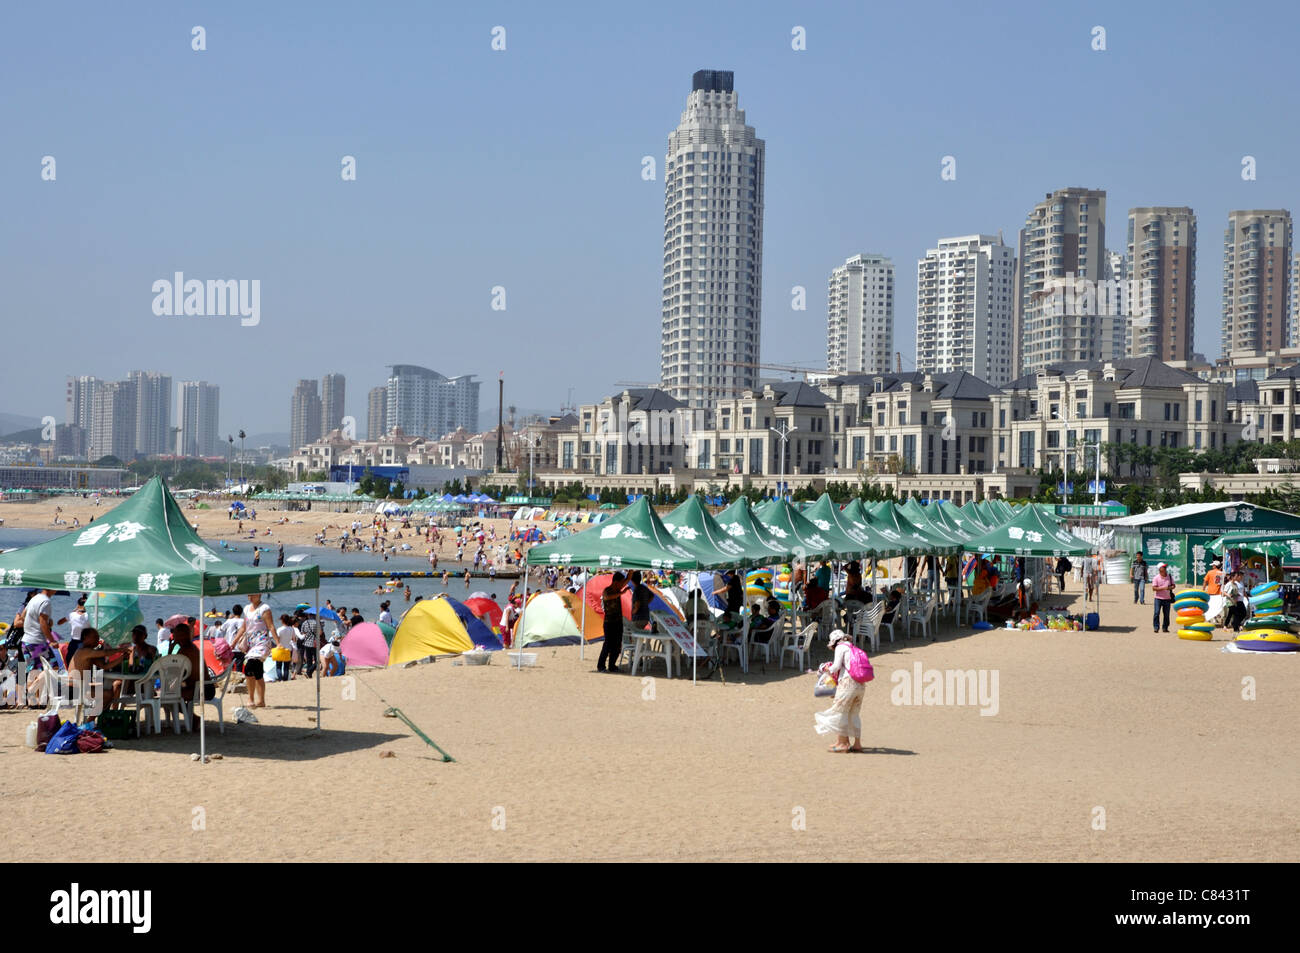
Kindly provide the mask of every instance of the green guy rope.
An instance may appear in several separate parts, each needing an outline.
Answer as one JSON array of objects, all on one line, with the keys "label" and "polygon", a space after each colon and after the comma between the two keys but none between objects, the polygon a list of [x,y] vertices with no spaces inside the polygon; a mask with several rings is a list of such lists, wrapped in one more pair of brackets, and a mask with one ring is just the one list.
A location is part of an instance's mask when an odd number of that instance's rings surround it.
[{"label": "green guy rope", "polygon": [[448,754],[438,745],[418,728],[400,708],[390,707],[383,713],[387,717],[396,717],[405,723],[419,737],[441,754],[443,762],[455,762],[454,758]]}]

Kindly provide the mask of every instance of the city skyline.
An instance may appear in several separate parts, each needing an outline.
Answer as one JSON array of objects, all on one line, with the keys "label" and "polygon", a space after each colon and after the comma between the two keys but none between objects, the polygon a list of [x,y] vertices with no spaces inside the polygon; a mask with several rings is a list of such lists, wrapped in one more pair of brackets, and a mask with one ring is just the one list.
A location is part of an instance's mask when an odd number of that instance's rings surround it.
[{"label": "city skyline", "polygon": [[[464,11],[438,17],[411,7],[358,26],[326,4],[311,49],[286,41],[300,26],[287,10],[258,15],[265,35],[249,35],[247,13],[223,12],[210,19],[206,52],[191,51],[188,30],[147,10],[84,10],[85,31],[63,36],[27,9],[5,14],[25,44],[7,49],[0,70],[34,95],[6,106],[10,131],[0,173],[12,185],[13,219],[32,226],[0,232],[10,318],[23,315],[95,345],[97,372],[119,379],[140,363],[137,341],[175,378],[223,383],[222,433],[287,405],[295,380],[320,366],[375,384],[370,368],[394,358],[456,368],[486,380],[505,370],[510,404],[558,408],[575,379],[534,373],[531,354],[551,327],[579,331],[589,361],[576,379],[579,400],[617,391],[617,380],[653,378],[662,289],[664,169],[644,180],[642,157],[663,163],[663,129],[680,110],[684,77],[703,66],[731,71],[771,151],[765,181],[763,360],[819,364],[826,318],[819,290],[829,269],[864,247],[901,262],[920,259],[938,236],[1003,233],[1009,245],[1036,197],[1076,183],[1105,189],[1113,216],[1140,207],[1189,206],[1212,235],[1235,209],[1288,209],[1300,199],[1300,175],[1288,166],[1298,133],[1279,120],[1280,91],[1243,103],[1212,67],[1233,42],[1256,50],[1263,91],[1289,88],[1280,64],[1292,10],[1279,9],[1279,29],[1263,35],[1208,5],[1189,4],[1179,18],[1102,2],[1081,15],[1011,4],[1007,23],[993,24],[958,6],[932,11],[827,9],[807,14],[760,6],[740,24],[720,11],[695,11],[702,38],[682,38],[676,15],[622,14],[617,27],[638,32],[637,49],[605,42],[607,22],[576,9],[558,14],[507,5],[486,21]],[[1092,94],[1104,120],[1043,124],[1032,118],[1060,108],[1049,89],[1024,89],[997,124],[967,104],[949,105],[945,79],[908,68],[918,42],[958,70],[1049,50]],[[261,279],[261,321],[255,328],[218,317],[159,318],[149,310],[152,282],[178,271],[208,279]],[[1196,264],[1196,350],[1212,359],[1219,351],[1223,261],[1204,244]],[[193,141],[231,101],[242,105],[223,154],[158,163],[155,137]],[[59,416],[62,381],[20,366],[2,410],[32,417]],[[563,90],[578,90],[603,120],[601,145],[584,163],[573,163]],[[906,370],[915,362],[915,275],[904,267],[896,284],[895,340]],[[1222,120],[1189,134],[1186,110],[1115,112],[1138,78],[1153,98],[1189,104]],[[843,100],[828,91],[884,85],[869,122],[842,123]],[[73,65],[111,77],[100,89],[69,93],[41,80]],[[421,69],[419,83],[396,83],[363,67],[381,58]],[[418,102],[434,102],[437,120],[424,132],[396,122]],[[511,147],[446,151],[443,141],[496,143],[491,134],[513,137]],[[358,67],[342,87],[326,65],[339,50]],[[225,377],[217,340],[248,352]],[[443,37],[444,55],[429,63],[420,30]],[[493,52],[488,31],[501,21],[510,33],[506,51]],[[39,162],[47,154],[59,161],[56,181],[41,180]],[[456,235],[430,237],[429,221],[457,221]],[[355,156],[357,181],[340,180],[339,161]],[[807,289],[807,311],[790,306],[795,286]],[[1106,26],[1106,49],[1092,48],[1094,23]],[[807,30],[806,50],[790,46],[795,24]],[[590,278],[577,295],[565,276],[580,272]],[[493,311],[492,288],[507,292],[506,310]],[[100,224],[87,225],[83,210],[93,200]],[[946,157],[954,159],[955,179],[940,178]],[[1124,247],[1113,222],[1110,251]],[[850,179],[878,187],[845,190]],[[1247,157],[1258,178],[1243,179]]]}]

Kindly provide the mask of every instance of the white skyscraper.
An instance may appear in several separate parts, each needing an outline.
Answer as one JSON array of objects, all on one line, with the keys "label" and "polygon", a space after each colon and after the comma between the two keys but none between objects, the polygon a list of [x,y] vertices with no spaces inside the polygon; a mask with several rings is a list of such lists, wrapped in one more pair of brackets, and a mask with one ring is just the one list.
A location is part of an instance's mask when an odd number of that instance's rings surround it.
[{"label": "white skyscraper", "polygon": [[916,370],[931,372],[965,371],[993,385],[1002,386],[1014,379],[1012,328],[1016,295],[1015,276],[1016,260],[1012,250],[997,236],[972,235],[942,239],[918,261],[916,354]]},{"label": "white skyscraper", "polygon": [[880,255],[861,254],[849,258],[844,265],[833,269],[828,288],[827,368],[833,374],[890,372],[894,348],[894,266],[891,259]]},{"label": "white skyscraper", "polygon": [[218,434],[219,388],[204,381],[183,381],[179,383],[178,416],[179,432],[176,450],[178,455],[193,457],[217,456],[221,453]]},{"label": "white skyscraper", "polygon": [[765,147],[738,107],[731,71],[698,70],[694,75],[692,91],[678,127],[670,134],[665,167],[665,208],[661,358],[661,380],[664,391],[691,407],[713,407],[715,400],[758,387],[760,353],[763,214]]}]

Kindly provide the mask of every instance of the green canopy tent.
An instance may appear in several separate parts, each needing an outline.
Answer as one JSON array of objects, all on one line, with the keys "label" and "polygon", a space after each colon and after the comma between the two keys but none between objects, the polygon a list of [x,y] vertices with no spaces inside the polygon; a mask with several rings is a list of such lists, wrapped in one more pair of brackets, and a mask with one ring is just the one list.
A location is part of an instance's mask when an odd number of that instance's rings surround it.
[{"label": "green canopy tent", "polygon": [[977,529],[974,521],[961,513],[958,507],[950,503],[941,503],[933,501],[924,508],[927,514],[935,524],[942,527],[952,536],[964,542],[987,531],[987,527]]},{"label": "green canopy tent", "polygon": [[742,496],[716,515],[715,519],[728,535],[755,551],[766,551],[765,564],[777,564],[790,561],[794,554],[793,545],[787,540],[778,540],[759,520],[749,499]]},{"label": "green canopy tent", "polygon": [[766,564],[771,558],[771,552],[754,538],[733,538],[706,509],[701,499],[697,495],[692,495],[661,520],[663,524],[677,542],[693,550],[702,549],[730,559],[729,566]]},{"label": "green canopy tent", "polygon": [[1218,536],[1205,546],[1208,551],[1218,554],[1223,554],[1232,549],[1243,549],[1276,559],[1288,559],[1300,564],[1300,533],[1279,531],[1271,533],[1263,533],[1255,531],[1231,531]]},{"label": "green canopy tent", "polygon": [[836,554],[836,545],[854,547],[847,552],[858,553],[857,545],[845,540],[840,540],[828,532],[824,533],[801,514],[785,499],[768,500],[754,508],[754,515],[770,534],[792,549],[797,557],[806,559],[812,557],[828,557]]},{"label": "green canopy tent", "polygon": [[959,552],[962,544],[948,535],[925,529],[913,523],[905,514],[902,507],[890,503],[886,503],[871,514],[870,524],[885,535],[896,534],[905,547],[907,556],[935,553],[949,554]]},{"label": "green canopy tent", "polygon": [[[1093,544],[1069,532],[1053,517],[1034,506],[1025,506],[1009,521],[970,541],[966,546],[966,551],[983,555],[1009,555],[1015,557],[1053,558],[1063,556],[1085,556],[1097,549]],[[1101,587],[1097,586],[1098,613],[1100,609]]]},{"label": "green canopy tent", "polygon": [[899,542],[884,536],[847,506],[842,509],[830,498],[829,494],[824,493],[802,515],[825,533],[838,534],[860,547],[862,555],[869,554],[873,557],[899,555],[903,550]]},{"label": "green canopy tent", "polygon": [[[319,570],[316,565],[278,569],[238,566],[214,552],[193,529],[162,478],[155,476],[128,498],[78,532],[0,555],[0,577],[4,586],[46,589],[77,589],[133,595],[169,596],[193,596],[199,599],[198,619],[203,617],[203,600],[207,597],[306,590],[319,588]],[[200,716],[201,754],[205,756],[204,720]],[[202,698],[204,672],[199,672],[198,698]],[[199,646],[202,654],[204,635],[200,625]],[[318,681],[317,725],[319,729],[319,685]]]}]

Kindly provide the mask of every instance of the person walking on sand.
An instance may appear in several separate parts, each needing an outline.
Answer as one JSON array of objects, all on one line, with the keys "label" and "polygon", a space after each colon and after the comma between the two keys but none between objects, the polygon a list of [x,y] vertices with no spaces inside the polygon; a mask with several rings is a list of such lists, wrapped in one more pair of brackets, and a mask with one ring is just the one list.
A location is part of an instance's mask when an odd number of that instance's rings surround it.
[{"label": "person walking on sand", "polygon": [[622,572],[615,572],[610,582],[601,595],[603,616],[603,644],[597,663],[597,672],[618,673],[617,662],[621,653],[624,630],[624,622],[622,612],[622,596],[625,578]]},{"label": "person walking on sand", "polygon": [[[1167,564],[1162,562],[1158,565],[1156,575],[1152,583],[1154,597],[1153,626],[1153,632],[1169,632],[1170,612],[1174,596],[1175,583],[1168,571]],[[1163,612],[1163,631],[1160,625]]]},{"label": "person walking on sand", "polygon": [[836,734],[837,742],[828,749],[835,753],[862,752],[861,739],[862,730],[860,714],[867,678],[860,681],[853,676],[854,653],[866,654],[853,643],[851,637],[842,630],[836,629],[829,635],[828,646],[834,653],[833,661],[822,664],[820,670],[837,678],[837,687],[831,707],[815,714],[815,730],[820,734]]},{"label": "person walking on sand", "polygon": [[1149,573],[1149,566],[1145,561],[1143,555],[1139,552],[1135,557],[1130,570],[1130,576],[1134,589],[1134,604],[1145,604],[1145,589]]}]

